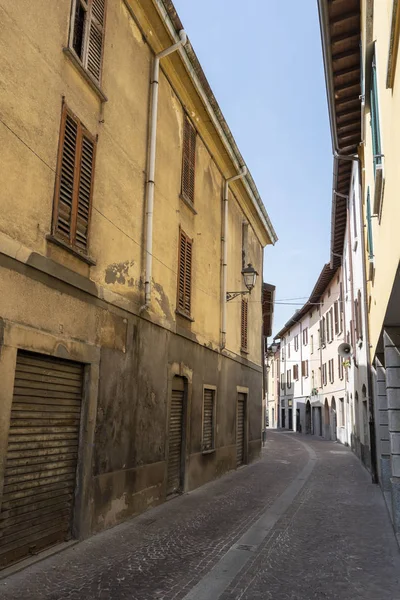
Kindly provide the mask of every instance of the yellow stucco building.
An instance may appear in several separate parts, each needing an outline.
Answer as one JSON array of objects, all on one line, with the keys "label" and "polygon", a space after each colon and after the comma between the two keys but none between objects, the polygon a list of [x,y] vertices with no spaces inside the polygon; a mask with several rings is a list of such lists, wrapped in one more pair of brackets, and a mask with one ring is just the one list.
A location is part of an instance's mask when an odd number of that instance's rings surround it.
[{"label": "yellow stucco building", "polygon": [[[2,176],[0,199],[0,508],[3,535],[0,539],[0,568],[32,552],[72,537],[84,537],[162,502],[168,494],[192,489],[258,456],[261,447],[262,407],[262,293],[263,247],[277,239],[258,193],[170,0],[64,0],[52,3],[0,0],[2,31],[0,38],[0,133]],[[259,275],[252,293],[226,302],[226,292],[245,290],[241,271],[250,263]]]}]

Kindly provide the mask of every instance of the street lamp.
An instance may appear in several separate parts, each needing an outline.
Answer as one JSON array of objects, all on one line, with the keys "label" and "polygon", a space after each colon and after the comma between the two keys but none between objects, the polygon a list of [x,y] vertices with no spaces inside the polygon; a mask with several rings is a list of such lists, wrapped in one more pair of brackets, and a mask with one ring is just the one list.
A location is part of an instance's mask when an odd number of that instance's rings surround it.
[{"label": "street lamp", "polygon": [[251,294],[251,292],[255,286],[258,274],[253,267],[250,262],[247,267],[243,268],[242,273],[244,283],[248,291],[227,292],[226,297],[227,302],[235,298],[240,295]]}]

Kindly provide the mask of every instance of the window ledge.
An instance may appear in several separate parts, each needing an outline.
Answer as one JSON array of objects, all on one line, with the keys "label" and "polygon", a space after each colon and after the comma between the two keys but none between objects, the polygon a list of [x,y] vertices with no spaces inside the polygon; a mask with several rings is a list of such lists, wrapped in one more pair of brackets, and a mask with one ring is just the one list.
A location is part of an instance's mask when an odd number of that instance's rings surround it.
[{"label": "window ledge", "polygon": [[246,349],[241,347],[240,352],[243,354],[248,355],[249,353],[250,352]]},{"label": "window ledge", "polygon": [[202,450],[202,455],[206,455],[210,454],[215,453],[216,449],[215,448],[211,448],[213,449]]},{"label": "window ledge", "polygon": [[84,262],[91,266],[96,266],[96,261],[88,256],[84,255],[70,246],[65,242],[57,237],[50,234],[46,235],[46,240],[57,245]]},{"label": "window ledge", "polygon": [[189,200],[181,193],[180,195],[180,199],[186,204],[193,213],[195,215],[197,215],[198,214],[194,207],[193,203]]},{"label": "window ledge", "polygon": [[107,97],[91,74],[83,67],[79,59],[75,53],[72,49],[68,47],[64,47],[63,50],[64,54],[70,59],[73,64],[88,83],[99,98],[103,102],[107,102],[108,98]]},{"label": "window ledge", "polygon": [[190,321],[190,322],[194,322],[194,318],[193,318],[189,315],[178,309],[177,310],[176,308],[175,313],[181,317],[182,317]]}]

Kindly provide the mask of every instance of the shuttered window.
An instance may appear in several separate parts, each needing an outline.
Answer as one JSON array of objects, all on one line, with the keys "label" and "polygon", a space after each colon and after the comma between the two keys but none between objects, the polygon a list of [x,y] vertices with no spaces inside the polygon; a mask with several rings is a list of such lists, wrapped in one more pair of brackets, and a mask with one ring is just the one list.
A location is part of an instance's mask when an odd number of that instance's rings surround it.
[{"label": "shuttered window", "polygon": [[74,248],[85,254],[88,249],[88,238],[92,199],[96,143],[94,139],[75,116],[64,106],[62,117],[55,195],[53,225],[53,233]]},{"label": "shuttered window", "polygon": [[337,300],[334,304],[334,312],[335,330],[335,331],[336,336],[339,332],[339,313],[338,306],[338,302]]},{"label": "shuttered window", "polygon": [[299,378],[299,368],[297,364],[293,366],[293,378],[294,380],[298,380]]},{"label": "shuttered window", "polygon": [[358,290],[357,297],[357,301],[358,321],[358,329],[357,327],[358,335],[358,339],[363,339],[362,317],[362,301],[361,292],[362,291]]},{"label": "shuttered window", "polygon": [[241,350],[248,350],[248,304],[247,300],[242,298],[241,303]]},{"label": "shuttered window", "polygon": [[372,147],[373,151],[374,171],[375,173],[377,166],[382,164],[381,138],[380,129],[378,99],[377,82],[376,63],[376,58],[374,53],[372,63],[371,76],[370,95],[371,117]]},{"label": "shuttered window", "polygon": [[195,164],[196,142],[196,131],[195,129],[187,117],[184,120],[183,145],[182,172],[181,192],[184,199],[193,204],[194,202],[195,176]]},{"label": "shuttered window", "polygon": [[303,360],[301,364],[302,370],[302,376],[304,377],[308,377],[309,374],[308,369],[308,360]]},{"label": "shuttered window", "polygon": [[106,7],[106,0],[73,0],[72,9],[70,43],[70,47],[73,51],[84,67],[97,82],[100,82],[101,76],[103,48],[104,44],[104,31]]},{"label": "shuttered window", "polygon": [[203,401],[203,419],[202,450],[205,451],[211,450],[215,448],[215,389],[204,388]]},{"label": "shuttered window", "polygon": [[367,244],[368,258],[371,265],[374,261],[373,243],[372,226],[371,206],[370,201],[370,191],[369,186],[367,190],[366,205],[367,229]]},{"label": "shuttered window", "polygon": [[191,289],[192,281],[191,283],[192,273],[192,240],[180,229],[179,244],[178,269],[178,310],[190,316],[191,312]]}]

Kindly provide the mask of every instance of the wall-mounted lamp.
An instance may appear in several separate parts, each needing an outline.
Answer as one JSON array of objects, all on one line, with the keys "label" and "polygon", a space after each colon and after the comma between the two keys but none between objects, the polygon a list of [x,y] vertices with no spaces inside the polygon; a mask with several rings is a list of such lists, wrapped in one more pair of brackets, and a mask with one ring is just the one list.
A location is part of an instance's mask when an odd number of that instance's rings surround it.
[{"label": "wall-mounted lamp", "polygon": [[226,297],[226,301],[228,302],[233,299],[240,295],[251,294],[252,289],[255,287],[256,281],[258,274],[255,270],[253,266],[249,263],[247,267],[242,270],[242,274],[244,283],[248,291],[227,292]]}]

